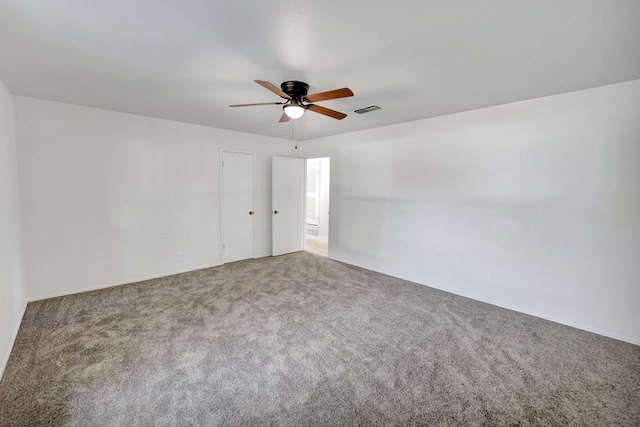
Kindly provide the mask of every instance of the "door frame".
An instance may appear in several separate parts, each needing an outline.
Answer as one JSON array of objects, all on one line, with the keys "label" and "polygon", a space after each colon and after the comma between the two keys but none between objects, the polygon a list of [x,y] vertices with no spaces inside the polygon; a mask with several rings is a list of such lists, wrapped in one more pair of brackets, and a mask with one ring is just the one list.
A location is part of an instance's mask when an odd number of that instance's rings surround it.
[{"label": "door frame", "polygon": [[256,218],[258,214],[257,203],[257,184],[256,161],[256,153],[252,152],[232,149],[227,149],[221,148],[219,151],[220,197],[220,245],[221,265],[225,264],[224,257],[224,209],[224,178],[223,153],[247,154],[252,156],[253,160],[253,202],[255,214],[253,216],[253,239],[252,258],[256,259],[256,241],[257,235]]}]

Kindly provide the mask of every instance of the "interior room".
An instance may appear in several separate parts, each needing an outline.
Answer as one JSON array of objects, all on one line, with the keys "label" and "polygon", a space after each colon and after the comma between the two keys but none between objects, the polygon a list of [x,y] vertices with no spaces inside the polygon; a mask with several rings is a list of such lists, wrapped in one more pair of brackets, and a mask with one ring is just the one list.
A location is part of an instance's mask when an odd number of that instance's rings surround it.
[{"label": "interior room", "polygon": [[0,425],[639,425],[640,421],[640,30],[640,2],[628,0],[389,2],[196,1],[183,3],[161,0],[32,2],[0,0]]}]

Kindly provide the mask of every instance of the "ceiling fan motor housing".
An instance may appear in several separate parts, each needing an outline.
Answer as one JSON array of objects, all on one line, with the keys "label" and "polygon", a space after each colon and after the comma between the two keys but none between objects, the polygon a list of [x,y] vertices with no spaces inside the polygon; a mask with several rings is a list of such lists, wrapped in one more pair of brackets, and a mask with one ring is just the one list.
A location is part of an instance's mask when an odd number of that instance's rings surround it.
[{"label": "ceiling fan motor housing", "polygon": [[282,91],[289,95],[293,100],[301,101],[308,93],[309,85],[303,82],[297,81],[286,81],[281,84]]}]

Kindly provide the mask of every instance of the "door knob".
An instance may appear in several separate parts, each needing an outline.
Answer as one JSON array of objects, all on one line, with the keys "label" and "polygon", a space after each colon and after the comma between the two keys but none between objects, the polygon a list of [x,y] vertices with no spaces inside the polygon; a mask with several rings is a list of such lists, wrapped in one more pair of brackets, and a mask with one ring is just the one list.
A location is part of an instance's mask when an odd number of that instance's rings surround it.
[{"label": "door knob", "polygon": [[254,215],[254,211],[250,211],[249,214],[250,215]]},{"label": "door knob", "polygon": [[280,213],[276,210],[272,213],[276,214]]}]

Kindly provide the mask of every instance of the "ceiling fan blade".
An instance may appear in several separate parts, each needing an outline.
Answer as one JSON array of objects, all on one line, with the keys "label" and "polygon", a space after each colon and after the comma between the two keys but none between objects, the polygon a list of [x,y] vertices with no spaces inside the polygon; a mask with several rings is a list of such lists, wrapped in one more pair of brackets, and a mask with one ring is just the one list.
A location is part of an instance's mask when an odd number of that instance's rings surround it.
[{"label": "ceiling fan blade", "polygon": [[267,81],[259,80],[253,80],[257,83],[276,94],[281,97],[285,99],[291,99],[291,97],[280,89],[280,88]]},{"label": "ceiling fan blade", "polygon": [[255,103],[243,104],[239,104],[229,105],[229,107],[242,107],[251,106],[270,105],[281,105],[284,103],[276,102],[270,102],[266,103]]},{"label": "ceiling fan blade", "polygon": [[348,116],[347,115],[338,111],[330,109],[320,106],[312,104],[310,104],[306,106],[308,110],[331,117],[335,119],[341,120]]},{"label": "ceiling fan blade", "polygon": [[339,89],[308,95],[304,97],[308,102],[315,102],[348,97],[349,97],[354,95],[352,91],[348,88]]},{"label": "ceiling fan blade", "polygon": [[280,123],[285,122],[287,122],[291,120],[289,116],[285,113],[283,111],[283,113],[279,121]]}]

